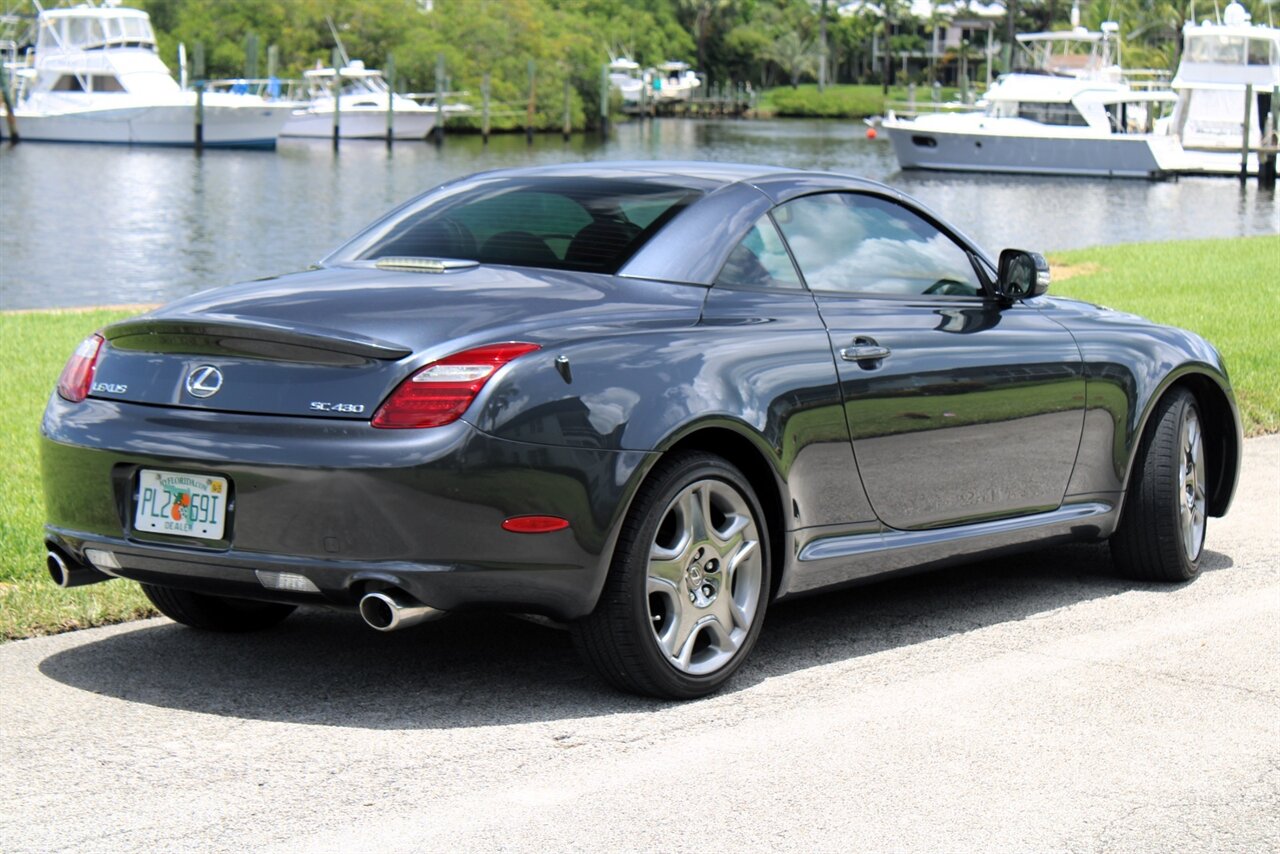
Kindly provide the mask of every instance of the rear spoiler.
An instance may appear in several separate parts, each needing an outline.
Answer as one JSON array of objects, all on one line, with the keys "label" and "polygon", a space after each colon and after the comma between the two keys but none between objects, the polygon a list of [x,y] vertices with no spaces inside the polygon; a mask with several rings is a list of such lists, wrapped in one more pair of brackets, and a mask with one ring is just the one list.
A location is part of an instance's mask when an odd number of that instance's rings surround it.
[{"label": "rear spoiler", "polygon": [[266,321],[214,315],[173,315],[162,317],[143,317],[126,320],[108,326],[101,332],[105,339],[121,349],[162,352],[179,352],[185,339],[188,344],[199,338],[208,347],[249,355],[291,359],[283,353],[275,354],[258,347],[244,347],[248,343],[282,345],[281,349],[298,348],[379,360],[398,360],[413,354],[411,348],[374,338],[335,329],[294,324],[287,326]]}]

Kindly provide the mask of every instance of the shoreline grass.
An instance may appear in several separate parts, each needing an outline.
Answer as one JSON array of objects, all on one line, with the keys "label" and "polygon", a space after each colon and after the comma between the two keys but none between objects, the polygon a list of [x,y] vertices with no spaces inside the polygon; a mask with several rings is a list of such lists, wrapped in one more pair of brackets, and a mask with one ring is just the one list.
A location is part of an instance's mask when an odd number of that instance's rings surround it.
[{"label": "shoreline grass", "polygon": [[[885,114],[885,102],[907,102],[909,89],[903,86],[890,87],[888,95],[883,94],[883,87],[878,84],[830,84],[820,93],[816,84],[802,84],[795,88],[785,85],[766,89],[760,95],[757,106],[759,116],[769,118],[835,118],[858,119]],[[932,89],[922,84],[916,88],[916,100],[922,107],[932,102]],[[942,102],[955,100],[959,90],[945,86],[941,91]]]},{"label": "shoreline grass", "polygon": [[[1248,436],[1280,431],[1280,357],[1273,348],[1274,331],[1280,324],[1280,282],[1275,275],[1280,237],[1264,237],[1110,246],[1050,254],[1057,278],[1050,292],[1098,303],[1197,331],[1216,345],[1226,358]],[[66,359],[79,341],[97,328],[135,313],[130,307],[0,313],[0,396],[8,405],[0,411],[0,441],[5,451],[0,466],[0,619],[0,641],[119,622],[155,613],[135,583],[118,581],[69,590],[54,587],[45,571],[42,529],[44,514],[38,460],[38,428],[42,410]]]}]

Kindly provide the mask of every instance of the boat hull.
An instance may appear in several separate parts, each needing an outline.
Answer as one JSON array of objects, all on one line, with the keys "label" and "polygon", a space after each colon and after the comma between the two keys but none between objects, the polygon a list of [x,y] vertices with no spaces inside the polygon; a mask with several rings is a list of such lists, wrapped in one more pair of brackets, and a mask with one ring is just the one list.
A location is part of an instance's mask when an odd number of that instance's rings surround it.
[{"label": "boat hull", "polygon": [[[386,109],[362,110],[342,110],[340,117],[340,139],[385,139],[387,132]],[[332,138],[334,115],[332,111],[322,112],[296,111],[285,124],[280,136],[300,138]],[[433,111],[405,111],[397,110],[394,115],[393,138],[399,140],[421,140],[435,127],[437,114]]]},{"label": "boat hull", "polygon": [[1138,178],[1162,178],[1170,172],[1157,153],[1154,139],[1148,136],[1066,137],[1012,136],[975,132],[956,132],[914,127],[908,122],[884,121],[881,129],[888,133],[901,167],[905,169]]},{"label": "boat hull", "polygon": [[[49,114],[26,112],[20,109],[14,114],[20,139],[24,141],[119,144],[192,147],[195,140],[195,107],[191,105],[162,105],[158,106],[139,106]],[[205,104],[203,112],[203,146],[213,148],[274,149],[287,111],[269,107],[257,108],[217,106]],[[8,135],[7,123],[0,122],[0,139]]]}]

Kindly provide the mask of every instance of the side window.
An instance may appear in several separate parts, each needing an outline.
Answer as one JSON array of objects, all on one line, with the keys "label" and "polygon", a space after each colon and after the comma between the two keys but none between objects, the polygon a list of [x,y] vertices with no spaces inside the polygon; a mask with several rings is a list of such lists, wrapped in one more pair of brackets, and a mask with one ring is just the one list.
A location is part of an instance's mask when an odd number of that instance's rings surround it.
[{"label": "side window", "polygon": [[760,288],[801,289],[802,285],[789,255],[770,217],[766,215],[757,222],[729,256],[715,281],[718,285]]},{"label": "side window", "polygon": [[774,215],[811,290],[898,296],[940,295],[947,296],[978,296],[984,291],[967,252],[933,225],[899,204],[873,196],[849,193],[830,193],[799,198],[776,209]]}]

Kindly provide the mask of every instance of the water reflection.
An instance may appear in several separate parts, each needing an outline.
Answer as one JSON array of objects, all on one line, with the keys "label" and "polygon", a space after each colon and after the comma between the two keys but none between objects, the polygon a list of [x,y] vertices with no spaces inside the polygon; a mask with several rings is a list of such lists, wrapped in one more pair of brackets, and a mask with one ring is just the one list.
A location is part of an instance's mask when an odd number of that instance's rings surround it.
[{"label": "water reflection", "polygon": [[527,147],[522,136],[494,137],[486,148],[478,138],[454,136],[441,149],[427,144],[401,144],[389,150],[379,142],[348,141],[336,155],[326,141],[290,140],[273,153],[210,151],[198,159],[188,150],[152,150],[110,146],[27,144],[0,148],[0,204],[6,220],[0,232],[0,306],[4,309],[167,300],[211,287],[306,267],[396,204],[441,181],[483,169],[589,159],[681,159],[753,162],[845,171],[884,181],[917,197],[993,251],[1008,246],[1045,250],[1130,241],[1280,232],[1280,209],[1273,198],[1229,179],[1187,179],[1169,182],[899,173],[889,145],[865,140],[858,123],[810,121],[667,121],[620,125],[609,145],[581,135],[566,143],[551,135]]}]

